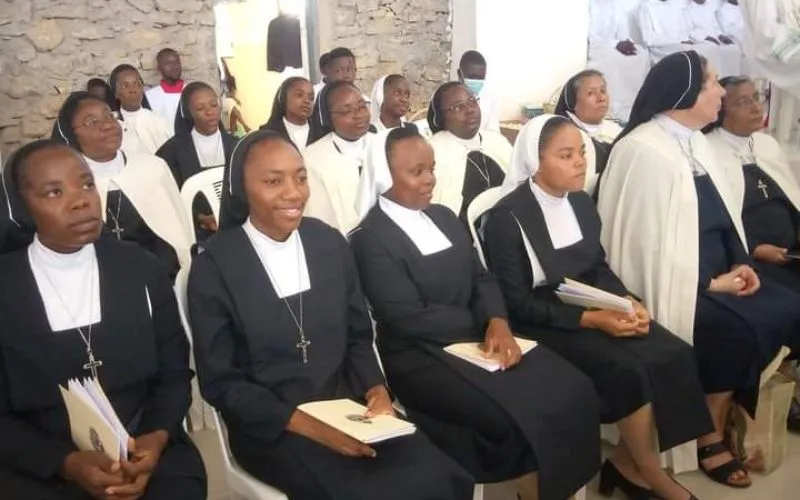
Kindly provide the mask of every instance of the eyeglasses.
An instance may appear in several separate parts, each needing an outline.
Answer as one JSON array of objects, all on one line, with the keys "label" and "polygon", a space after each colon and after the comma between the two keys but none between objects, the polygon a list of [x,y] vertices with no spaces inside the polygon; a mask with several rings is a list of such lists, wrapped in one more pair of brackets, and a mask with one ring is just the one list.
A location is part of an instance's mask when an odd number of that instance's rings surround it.
[{"label": "eyeglasses", "polygon": [[357,113],[366,111],[369,109],[369,105],[363,100],[355,106],[350,106],[343,108],[339,110],[331,110],[331,114],[334,114],[347,117],[352,117]]},{"label": "eyeglasses", "polygon": [[479,97],[471,96],[465,100],[455,103],[448,107],[443,110],[446,112],[452,112],[461,113],[469,109],[479,106]]},{"label": "eyeglasses", "polygon": [[117,84],[117,89],[125,91],[126,90],[137,90],[142,88],[143,87],[142,82],[136,81],[134,82],[128,82]]},{"label": "eyeglasses", "polygon": [[85,128],[91,129],[93,130],[97,129],[104,124],[112,122],[117,120],[117,114],[111,111],[108,111],[99,117],[92,116],[87,118],[80,124],[72,128],[74,129]]}]

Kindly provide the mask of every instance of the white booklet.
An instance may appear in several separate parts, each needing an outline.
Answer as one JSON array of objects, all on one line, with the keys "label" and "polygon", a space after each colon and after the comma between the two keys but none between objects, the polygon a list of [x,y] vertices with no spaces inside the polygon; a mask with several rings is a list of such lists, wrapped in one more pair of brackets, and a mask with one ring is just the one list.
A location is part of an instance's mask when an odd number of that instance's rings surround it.
[{"label": "white booklet", "polygon": [[348,399],[332,400],[311,402],[300,405],[298,409],[317,419],[366,444],[372,444],[416,433],[416,426],[411,423],[389,415],[379,415],[371,418],[366,417],[367,407]]},{"label": "white booklet", "polygon": [[[501,368],[501,355],[497,353],[487,356],[481,347],[481,343],[477,342],[460,343],[452,344],[444,348],[445,352],[486,370],[491,372],[495,372]],[[537,346],[537,341],[514,337],[523,355],[525,355]]]},{"label": "white booklet", "polygon": [[69,417],[71,434],[74,444],[82,451],[102,451],[114,461],[127,457],[129,435],[97,380],[87,378],[80,381],[70,378],[66,388],[59,386]]},{"label": "white booklet", "polygon": [[628,314],[634,314],[634,309],[631,300],[567,278],[564,281],[557,289],[556,294],[564,303],[587,308],[612,310]]}]

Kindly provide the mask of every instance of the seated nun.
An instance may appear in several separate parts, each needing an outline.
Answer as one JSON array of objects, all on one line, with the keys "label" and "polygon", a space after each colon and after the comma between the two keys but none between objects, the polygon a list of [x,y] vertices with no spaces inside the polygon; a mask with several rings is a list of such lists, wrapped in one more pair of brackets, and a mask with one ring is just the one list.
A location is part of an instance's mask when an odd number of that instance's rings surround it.
[{"label": "seated nun", "polygon": [[306,208],[306,216],[318,218],[346,234],[358,224],[358,214],[356,210],[357,193],[368,145],[375,129],[370,123],[369,104],[355,85],[346,81],[336,81],[326,85],[317,99],[311,122],[310,145],[303,153],[308,173],[311,195]]},{"label": "seated nun", "polygon": [[149,109],[149,104],[144,94],[142,78],[137,69],[128,64],[122,64],[113,69],[109,78],[109,84],[112,95],[112,109],[116,112],[121,123],[123,136],[121,150],[128,154],[143,153],[153,155],[172,135],[172,128],[158,115]]},{"label": "seated nun", "polygon": [[428,109],[427,120],[433,135],[429,142],[434,150],[437,180],[433,193],[432,203],[444,205],[456,214],[466,224],[466,210],[475,197],[487,189],[501,186],[511,157],[512,146],[501,133],[489,130],[480,130],[481,110],[477,99],[464,84],[457,82],[448,82],[439,87],[434,93]]},{"label": "seated nun", "polygon": [[757,275],[748,254],[740,207],[725,171],[700,130],[717,119],[724,91],[719,85],[713,67],[693,50],[667,56],[651,70],[633,108],[632,119],[613,147],[608,166],[600,182],[598,208],[603,223],[601,240],[608,255],[610,266],[632,292],[641,297],[653,313],[654,320],[694,345],[700,379],[716,430],[698,439],[697,457],[702,470],[713,480],[732,487],[748,487],[752,482],[742,462],[731,454],[723,439],[725,416],[733,403],[742,407],[751,417],[755,417],[761,371],[776,357],[782,345],[800,349],[799,296]]},{"label": "seated nun", "polygon": [[[157,153],[169,166],[179,189],[191,177],[207,169],[223,168],[228,162],[238,139],[221,128],[221,108],[219,99],[215,91],[205,82],[193,82],[184,87],[175,121],[175,135],[161,147]],[[193,205],[195,231],[198,242],[204,240],[218,230],[218,224],[207,201],[202,195],[195,198]]]},{"label": "seated nun", "polygon": [[580,129],[583,139],[587,146],[585,156],[587,167],[584,190],[591,194],[595,193],[598,178],[602,173],[607,163],[611,145],[622,130],[615,122],[606,119],[609,107],[609,96],[605,76],[597,70],[589,69],[580,72],[567,81],[562,90],[555,110],[555,114],[568,118]]},{"label": "seated nun", "polygon": [[291,142],[302,152],[309,143],[310,136],[309,134],[310,128],[309,120],[312,114],[314,102],[314,90],[310,81],[303,77],[290,77],[281,84],[273,102],[271,114],[268,120],[261,128],[272,130]]},{"label": "seated nun", "polygon": [[292,500],[342,499],[365,500],[381,499],[466,500],[472,497],[473,480],[465,471],[430,443],[422,433],[369,446],[305,414],[298,406],[311,401],[346,398],[366,404],[369,416],[395,413],[373,347],[373,332],[352,255],[342,234],[318,220],[302,217],[309,192],[303,160],[293,144],[272,131],[260,130],[243,138],[231,161],[232,195],[246,199],[250,217],[239,228],[222,231],[203,244],[203,251],[195,258],[188,284],[189,307],[200,386],[204,398],[221,412],[227,426],[231,449],[238,464],[253,476],[285,492]]},{"label": "seated nun", "polygon": [[153,155],[141,154],[128,155],[120,150],[122,135],[121,128],[108,104],[85,92],[73,93],[65,102],[58,115],[54,138],[69,145],[82,154],[93,174],[102,202],[103,218],[116,239],[134,242],[160,259],[174,277],[179,267],[188,265],[190,261],[190,249],[196,240],[185,213],[178,189],[168,167],[161,158]]},{"label": "seated nun", "polygon": [[734,39],[728,36],[718,22],[716,12],[719,5],[716,1],[702,0],[690,0],[686,8],[690,31],[690,38],[696,42],[707,41],[717,45],[719,56],[719,74],[723,77],[741,74],[743,53],[740,45],[736,43]]},{"label": "seated nun", "polygon": [[[181,425],[191,402],[188,340],[181,324],[170,279],[159,261],[136,246],[103,231],[101,200],[93,176],[83,157],[71,148],[51,140],[33,142],[19,149],[2,172],[4,201],[13,223],[36,234],[31,245],[0,257],[0,271],[4,285],[0,293],[0,317],[5,318],[0,333],[0,482],[3,499],[35,499],[140,498],[148,500],[206,499],[206,475],[201,457]],[[98,378],[113,408],[130,435],[128,457],[114,461],[102,451],[79,451],[73,443],[68,416],[59,390],[69,379]]]},{"label": "seated nun", "polygon": [[[492,276],[482,268],[465,227],[448,208],[430,203],[435,180],[433,150],[416,130],[398,128],[379,134],[371,144],[365,181],[360,192],[360,205],[369,212],[350,237],[362,284],[377,323],[377,343],[391,389],[407,410],[409,415],[431,438],[433,442],[466,468],[479,483],[491,483],[515,479],[523,499],[564,499],[580,489],[596,473],[599,463],[599,409],[589,381],[576,369],[542,345],[523,356],[509,327],[503,298]],[[500,357],[504,369],[491,373],[445,352],[442,348],[457,342],[481,342],[488,354]]]},{"label": "seated nun", "polygon": [[[621,437],[610,459],[604,465],[600,480],[600,493],[609,497],[617,487],[632,499],[657,497],[672,500],[695,498],[662,470],[658,454],[710,432],[713,428],[704,399],[691,346],[653,321],[648,311],[609,268],[600,241],[600,221],[591,197],[583,191],[586,162],[583,154],[586,146],[578,128],[566,118],[543,114],[524,126],[516,142],[513,163],[502,189],[508,194],[488,213],[484,243],[490,270],[497,276],[508,307],[511,326],[521,335],[537,340],[580,369],[592,380],[603,404],[602,421],[616,424]],[[592,310],[562,303],[554,291],[566,277],[629,299],[633,308],[630,314],[607,310]]]},{"label": "seated nun", "polygon": [[627,122],[634,99],[650,67],[650,55],[646,49],[632,41],[629,33],[628,22],[625,11],[616,0],[592,0],[589,5],[590,24],[589,29],[589,49],[587,65],[600,71],[605,75],[611,92],[610,109],[610,116],[622,122]]},{"label": "seated nun", "polygon": [[410,108],[411,89],[409,81],[403,76],[398,74],[392,74],[379,78],[375,83],[372,90],[370,105],[371,122],[377,132],[397,127],[410,127],[417,128],[415,124],[408,122],[406,118]]}]

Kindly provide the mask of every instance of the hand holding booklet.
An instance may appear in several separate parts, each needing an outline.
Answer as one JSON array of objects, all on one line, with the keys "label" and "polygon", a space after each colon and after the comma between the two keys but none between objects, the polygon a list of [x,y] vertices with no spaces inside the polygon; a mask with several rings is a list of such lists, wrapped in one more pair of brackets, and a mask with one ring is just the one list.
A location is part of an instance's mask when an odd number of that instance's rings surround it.
[{"label": "hand holding booklet", "polygon": [[70,378],[66,388],[59,386],[68,414],[72,439],[77,448],[82,451],[102,451],[112,460],[117,461],[128,456],[128,445],[129,435],[105,394],[97,379],[84,379],[80,381]]},{"label": "hand holding booklet", "polygon": [[[480,342],[467,342],[452,344],[443,348],[446,352],[472,364],[491,372],[495,372],[501,368],[502,364],[499,353],[493,353],[488,356],[481,346]],[[514,337],[523,355],[527,353],[538,345],[535,341]]]},{"label": "hand holding booklet", "polygon": [[600,309],[611,310],[633,315],[635,312],[631,300],[567,278],[564,281],[557,289],[556,294],[564,304],[574,305],[591,309]]},{"label": "hand holding booklet", "polygon": [[414,424],[389,415],[379,415],[372,417],[366,417],[367,407],[348,399],[309,402],[298,406],[299,410],[365,444],[373,444],[400,437],[415,434],[416,428]]}]

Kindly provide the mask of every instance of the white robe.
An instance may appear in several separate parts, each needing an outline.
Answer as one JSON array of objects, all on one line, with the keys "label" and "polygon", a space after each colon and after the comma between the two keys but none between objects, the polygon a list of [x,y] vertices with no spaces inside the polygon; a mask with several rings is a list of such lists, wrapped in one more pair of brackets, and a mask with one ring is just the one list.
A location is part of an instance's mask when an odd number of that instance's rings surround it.
[{"label": "white robe", "polygon": [[615,119],[627,122],[635,98],[650,68],[650,55],[646,48],[637,45],[637,55],[627,56],[618,51],[616,47],[619,42],[631,39],[628,28],[628,22],[622,10],[615,5],[615,0],[592,0],[590,4],[589,49],[587,67],[597,69],[605,75],[611,100],[610,107],[610,116]]},{"label": "white robe", "polygon": [[[606,252],[609,265],[632,292],[642,298],[653,318],[673,333],[692,344],[699,273],[699,229],[697,196],[692,170],[677,140],[657,123],[652,121],[638,127],[618,143],[613,150],[601,182],[598,209],[602,222],[601,240]],[[746,242],[738,204],[731,189],[726,173],[717,163],[710,145],[701,132],[695,132],[691,138],[695,158],[702,164],[719,192],[745,248]],[[673,449],[662,458],[663,464],[672,466],[676,474],[697,469],[696,446],[691,442]]]},{"label": "white robe", "polygon": [[[461,141],[448,131],[444,130],[437,133],[429,140],[434,151],[436,184],[433,193],[432,203],[440,204],[449,208],[456,214],[460,213],[463,202],[462,193],[465,179],[467,159],[470,150]],[[513,147],[503,135],[497,132],[483,131],[479,133],[482,137],[480,151],[496,162],[504,172],[507,172],[511,159]]]},{"label": "white robe", "polygon": [[758,75],[766,78],[785,91],[800,99],[800,0],[741,0],[740,7],[745,27],[743,49],[749,64],[753,66]]},{"label": "white robe", "polygon": [[121,150],[128,154],[154,154],[172,135],[172,125],[168,126],[163,119],[152,111],[141,107],[138,111],[132,113],[121,110],[124,119],[120,121],[123,133]]},{"label": "white robe", "polygon": [[723,33],[736,41],[741,47],[744,37],[744,23],[739,5],[733,5],[725,1],[716,12],[716,18]]},{"label": "white robe", "polygon": [[168,126],[171,134],[174,134],[174,124],[180,101],[181,93],[165,93],[160,84],[146,90],[146,95],[151,107],[152,111],[162,118]]},{"label": "white robe", "polygon": [[[188,267],[191,262],[190,250],[195,241],[194,226],[188,218],[177,186],[167,164],[161,159],[153,155],[127,155],[127,163],[119,173],[110,178],[102,177],[96,178],[97,188],[100,195],[104,221],[106,216],[107,194],[110,189],[118,188],[131,203],[153,233],[170,245],[175,251],[182,267]],[[111,182],[115,185],[110,187]]]},{"label": "white robe", "polygon": [[[708,37],[718,38],[724,31],[717,21],[715,4],[708,2],[704,4],[699,4],[690,1],[686,8],[687,16],[690,22],[690,35],[692,40],[696,42],[702,42]],[[717,49],[719,55],[718,64],[719,62],[718,72],[720,77],[733,76],[742,74],[742,53],[741,48],[738,44],[728,45],[720,44]]]},{"label": "white robe", "polygon": [[479,94],[479,104],[481,111],[481,121],[480,130],[483,131],[500,132],[500,104],[490,89],[483,88]]}]

